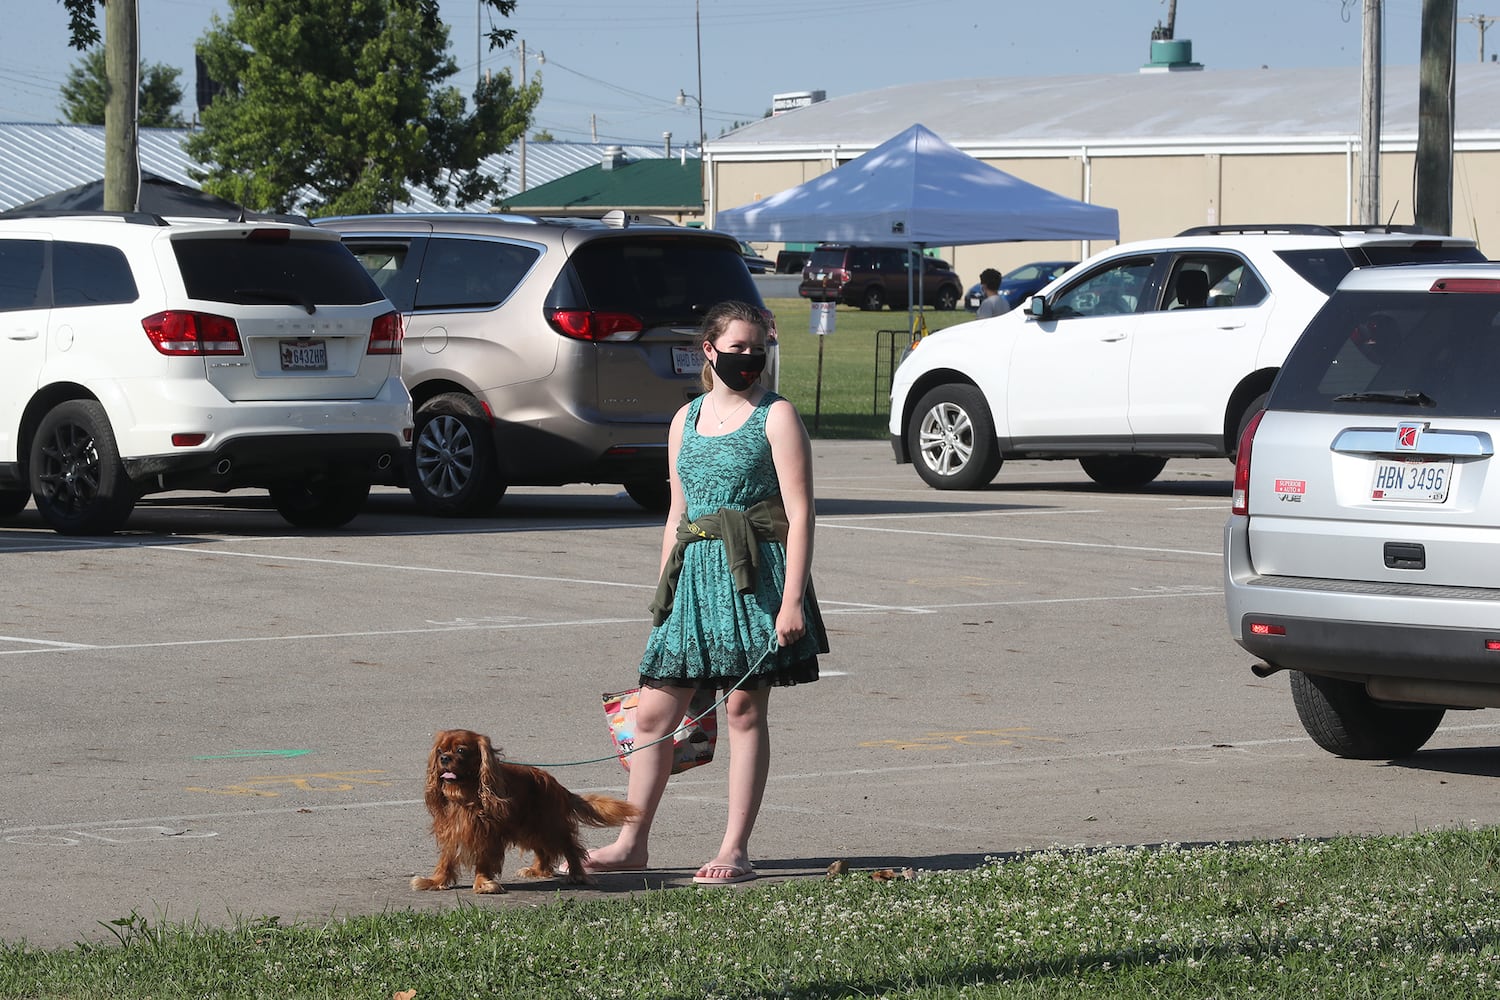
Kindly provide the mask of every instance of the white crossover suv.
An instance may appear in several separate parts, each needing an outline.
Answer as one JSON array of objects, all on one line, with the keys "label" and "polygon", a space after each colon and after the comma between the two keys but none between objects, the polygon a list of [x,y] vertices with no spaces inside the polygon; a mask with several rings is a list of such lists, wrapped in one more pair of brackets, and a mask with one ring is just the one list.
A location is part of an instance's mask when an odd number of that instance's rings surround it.
[{"label": "white crossover suv", "polygon": [[376,474],[401,461],[413,428],[410,398],[400,378],[403,331],[400,316],[336,235],[304,224],[165,219],[141,213],[12,214],[0,216],[0,517],[12,518],[32,500],[45,523],[64,534],[109,534],[123,525],[140,496],[162,491],[267,488],[278,511],[294,526],[337,527],[360,511]]},{"label": "white crossover suv", "polygon": [[1077,459],[1091,479],[1110,487],[1142,486],[1156,478],[1170,457],[1230,457],[1248,419],[1258,410],[1295,338],[1344,276],[1356,267],[1417,261],[1484,260],[1472,241],[1390,229],[1288,225],[1197,228],[1170,238],[1121,244],[1090,258],[1047,285],[1020,310],[942,330],[921,340],[894,372],[889,428],[897,462],[912,462],[922,479],[938,489],[975,489],[989,483],[1007,458]]},{"label": "white crossover suv", "polygon": [[1397,758],[1414,752],[1430,738],[1447,710],[1500,706],[1500,354],[1500,264],[1375,268],[1352,272],[1310,324],[1286,360],[1263,413],[1251,422],[1238,449],[1231,515],[1224,530],[1225,597],[1232,638],[1259,660],[1257,674],[1289,670],[1292,698],[1305,729],[1320,746],[1337,755],[1367,759]]}]

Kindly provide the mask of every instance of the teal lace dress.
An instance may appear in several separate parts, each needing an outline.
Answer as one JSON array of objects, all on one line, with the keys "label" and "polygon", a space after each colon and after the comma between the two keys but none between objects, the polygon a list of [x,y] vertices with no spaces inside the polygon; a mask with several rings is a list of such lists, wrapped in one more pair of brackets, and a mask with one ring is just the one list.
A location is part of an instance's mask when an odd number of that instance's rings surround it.
[{"label": "teal lace dress", "polygon": [[[709,539],[688,544],[670,615],[650,633],[640,670],[641,685],[729,689],[754,666],[754,673],[739,687],[747,689],[811,682],[818,679],[817,653],[827,652],[826,639],[815,603],[805,600],[804,610],[807,632],[793,644],[765,656],[775,641],[775,620],[782,601],[787,557],[781,541],[759,540],[760,566],[753,593],[738,593],[721,540]],[[676,470],[687,500],[687,517],[692,520],[727,507],[743,510],[779,494],[780,489],[765,428],[768,409],[780,396],[767,392],[739,429],[713,438],[698,434],[697,424],[703,396],[689,404]]]}]

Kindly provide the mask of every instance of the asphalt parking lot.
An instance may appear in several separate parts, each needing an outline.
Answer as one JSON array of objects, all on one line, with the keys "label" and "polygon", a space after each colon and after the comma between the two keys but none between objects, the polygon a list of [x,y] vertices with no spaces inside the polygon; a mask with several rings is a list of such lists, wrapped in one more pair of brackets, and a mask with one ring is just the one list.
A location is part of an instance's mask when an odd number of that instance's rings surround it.
[{"label": "asphalt parking lot", "polygon": [[[515,760],[554,765],[609,755],[599,694],[629,685],[645,638],[662,525],[612,488],[513,491],[494,517],[462,522],[421,517],[404,493],[380,492],[347,531],[291,533],[261,495],[171,495],[144,500],[122,534],[110,539],[62,539],[29,513],[0,532],[7,604],[1,632],[0,869],[10,902],[0,913],[0,939],[47,945],[110,938],[102,923],[129,915],[213,924],[270,915],[289,921],[472,902],[468,892],[413,893],[407,882],[435,859],[420,790],[433,731],[458,726],[485,731]],[[812,877],[838,858],[855,867],[969,868],[988,855],[1050,845],[1189,842],[1414,830],[1494,821],[1500,813],[1500,713],[1453,713],[1424,752],[1396,764],[1336,760],[1314,746],[1297,723],[1283,675],[1259,680],[1226,633],[1220,589],[1220,540],[1232,472],[1225,461],[1174,461],[1150,489],[1122,494],[1093,488],[1073,462],[1011,462],[985,491],[939,494],[893,463],[884,442],[813,442],[819,522],[813,571],[833,639],[820,682],[772,696],[773,774],[752,847],[763,876]],[[686,885],[722,835],[725,768],[720,761],[672,779],[656,829],[650,873],[609,875],[589,890],[508,878],[509,895],[479,899],[483,906],[539,905],[566,893],[619,893]],[[573,790],[624,792],[624,770],[613,760],[551,768]]]}]

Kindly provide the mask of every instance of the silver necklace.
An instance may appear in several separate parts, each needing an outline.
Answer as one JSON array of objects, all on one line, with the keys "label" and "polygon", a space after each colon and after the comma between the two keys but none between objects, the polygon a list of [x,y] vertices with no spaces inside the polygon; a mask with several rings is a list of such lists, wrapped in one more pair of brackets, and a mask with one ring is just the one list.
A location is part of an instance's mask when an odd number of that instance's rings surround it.
[{"label": "silver necklace", "polygon": [[712,396],[710,393],[708,400],[712,409],[717,422],[718,429],[722,429],[728,419],[736,414],[740,408],[747,404],[749,400],[748,396],[742,398],[740,403],[730,411],[727,416],[721,416]]}]

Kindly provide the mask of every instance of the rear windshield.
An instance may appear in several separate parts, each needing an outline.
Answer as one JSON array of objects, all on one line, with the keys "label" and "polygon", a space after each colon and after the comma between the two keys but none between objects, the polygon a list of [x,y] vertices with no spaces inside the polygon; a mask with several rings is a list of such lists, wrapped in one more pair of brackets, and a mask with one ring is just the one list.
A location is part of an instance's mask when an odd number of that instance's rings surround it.
[{"label": "rear windshield", "polygon": [[814,250],[809,260],[808,266],[817,269],[843,268],[847,251],[843,248],[835,249],[820,249]]},{"label": "rear windshield", "polygon": [[1486,417],[1500,416],[1500,394],[1496,388],[1496,373],[1500,371],[1500,293],[1388,292],[1342,292],[1333,296],[1317,314],[1284,363],[1268,404],[1273,409],[1383,415],[1419,418],[1439,416]]},{"label": "rear windshield", "polygon": [[280,240],[248,239],[237,233],[223,238],[173,239],[172,245],[188,296],[197,299],[239,304],[355,305],[379,301],[383,297],[378,287],[346,247],[334,240],[284,239]]},{"label": "rear windshield", "polygon": [[638,237],[593,239],[576,250],[549,297],[548,306],[624,312],[639,316],[647,326],[698,325],[711,306],[727,300],[740,300],[759,306],[762,300],[734,242],[697,238],[642,236]]}]

